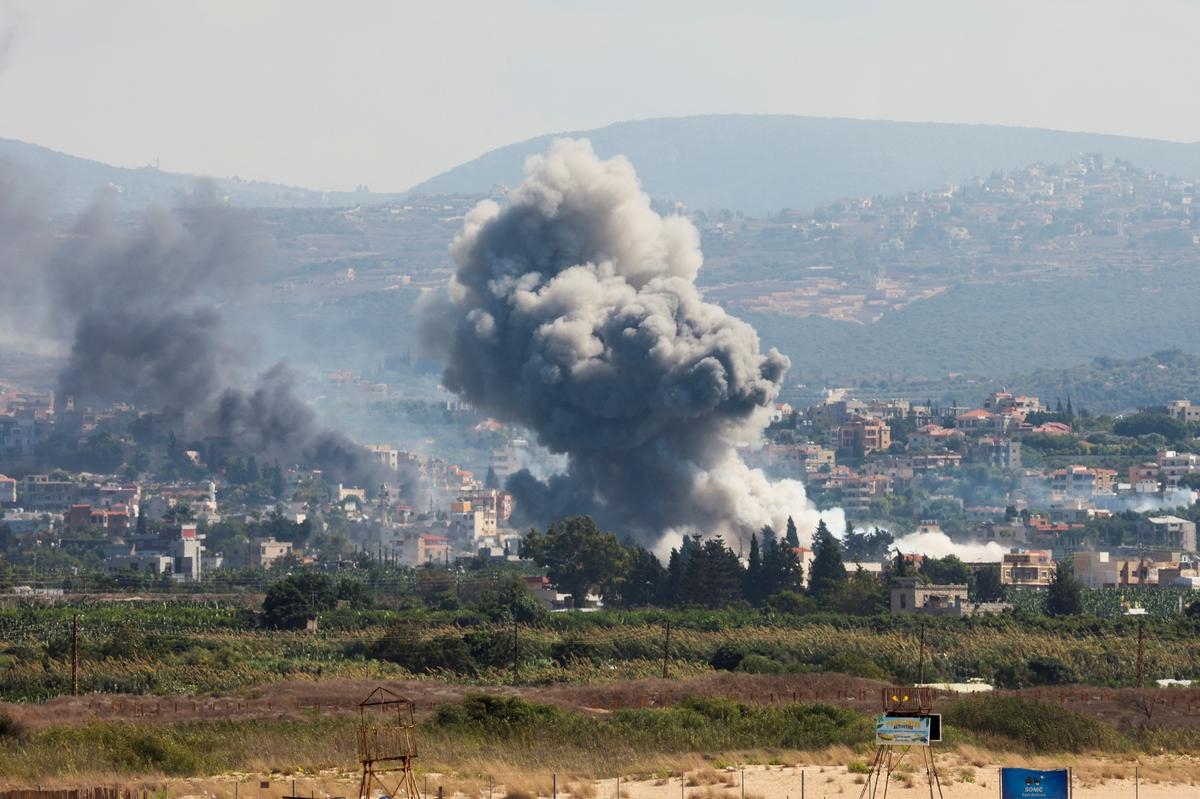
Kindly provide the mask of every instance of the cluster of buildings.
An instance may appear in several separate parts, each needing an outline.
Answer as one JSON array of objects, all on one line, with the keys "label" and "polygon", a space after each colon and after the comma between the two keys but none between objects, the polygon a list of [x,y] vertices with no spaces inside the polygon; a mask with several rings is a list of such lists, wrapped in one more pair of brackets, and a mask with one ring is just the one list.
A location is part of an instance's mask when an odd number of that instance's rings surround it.
[{"label": "cluster of buildings", "polygon": [[[1049,585],[1057,557],[1070,559],[1085,585],[1093,587],[1152,586],[1198,588],[1196,523],[1159,509],[1193,505],[1190,475],[1200,472],[1200,455],[1161,448],[1154,459],[1117,470],[1092,463],[1037,469],[1024,463],[1021,443],[1027,435],[1071,436],[1070,414],[1051,411],[1036,397],[1001,391],[988,395],[978,407],[934,407],[901,399],[859,400],[839,392],[806,409],[780,408],[769,432],[773,441],[749,457],[775,477],[799,477],[824,506],[842,506],[853,523],[889,525],[894,507],[905,507],[916,524],[932,505],[950,513],[940,521],[920,521],[919,532],[945,532],[959,540],[999,544],[995,551],[1008,553],[989,564],[974,564],[999,569],[1003,585],[1038,588]],[[947,613],[987,612],[991,609],[971,610],[965,602],[965,586],[938,586],[938,592],[923,584],[895,595],[897,613],[928,606]],[[1140,511],[1136,524],[1120,541],[1096,539],[1095,523],[1108,519],[1130,525],[1128,510]],[[1200,409],[1182,400],[1172,403],[1167,412],[1184,422],[1200,420]],[[995,481],[977,493],[963,488],[963,477],[969,465],[985,481]],[[981,494],[994,500],[985,504],[970,501]]]},{"label": "cluster of buildings", "polygon": [[[732,306],[787,316],[821,316],[838,320],[871,322],[913,303],[945,291],[953,282],[947,270],[994,282],[998,274],[1009,276],[1043,274],[1047,271],[1084,273],[1119,263],[1130,246],[1150,241],[1140,252],[1153,252],[1161,242],[1176,250],[1200,246],[1200,230],[1196,230],[1196,182],[1137,169],[1126,163],[1093,153],[1059,164],[1040,164],[930,189],[883,197],[851,197],[813,211],[787,210],[770,220],[701,219],[706,252],[719,270],[724,252],[739,252],[738,263],[764,261],[785,242],[792,260],[807,267],[785,286],[766,293],[727,283],[712,293]],[[837,268],[850,263],[855,269]]]}]

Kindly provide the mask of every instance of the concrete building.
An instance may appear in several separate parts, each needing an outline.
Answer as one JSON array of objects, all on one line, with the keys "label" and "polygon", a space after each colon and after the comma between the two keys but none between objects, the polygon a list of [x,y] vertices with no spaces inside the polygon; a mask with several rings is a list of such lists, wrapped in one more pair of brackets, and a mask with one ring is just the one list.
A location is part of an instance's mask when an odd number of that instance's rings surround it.
[{"label": "concrete building", "polygon": [[453,535],[475,545],[485,538],[494,538],[497,533],[497,519],[494,509],[486,505],[482,506],[475,506],[470,501],[459,501],[451,503],[450,510],[451,528]]},{"label": "concrete building", "polygon": [[0,506],[12,506],[16,504],[17,500],[17,481],[13,478],[0,474]]},{"label": "concrete building", "polygon": [[1143,543],[1151,546],[1182,550],[1186,552],[1197,552],[1196,523],[1174,516],[1156,516],[1138,522],[1137,531]]},{"label": "concrete building", "polygon": [[136,540],[131,543],[125,543],[118,540],[106,550],[106,566],[110,572],[130,568],[140,571],[150,571],[155,574],[167,574],[179,581],[192,582],[200,580],[203,570],[203,536],[197,535],[196,524],[184,524],[173,530],[164,532],[158,536]]},{"label": "concrete building", "polygon": [[983,409],[997,413],[1008,411],[1015,411],[1023,416],[1045,410],[1038,397],[1015,395],[1008,392],[993,392],[989,397],[985,399],[983,405]]},{"label": "concrete building", "polygon": [[1001,585],[1031,587],[1046,587],[1050,585],[1055,569],[1055,564],[1048,550],[1017,550],[1003,555],[1001,563]]},{"label": "concrete building", "polygon": [[1200,456],[1193,453],[1182,453],[1171,450],[1163,450],[1158,452],[1157,461],[1160,481],[1169,487],[1177,486],[1182,477],[1189,474],[1200,472]]},{"label": "concrete building", "polygon": [[448,536],[426,533],[407,536],[401,541],[400,552],[402,562],[406,565],[413,566],[419,566],[429,564],[445,564],[450,562],[453,557],[453,546]]},{"label": "concrete building", "polygon": [[383,445],[366,445],[365,448],[384,466],[393,470],[398,469],[399,459],[399,452],[396,448]]},{"label": "concrete building", "polygon": [[126,505],[118,504],[108,508],[95,508],[87,504],[73,504],[64,514],[64,535],[75,535],[86,530],[101,530],[114,534],[123,534],[131,528],[132,522],[130,511]]},{"label": "concrete building", "polygon": [[247,546],[247,565],[252,568],[269,568],[277,561],[293,553],[293,543],[277,541],[272,537],[251,539]]},{"label": "concrete building", "polygon": [[1115,470],[1072,465],[1062,469],[1054,470],[1050,475],[1052,492],[1077,496],[1090,496],[1096,494],[1109,494],[1113,492],[1117,474]]},{"label": "concrete building", "polygon": [[52,480],[47,474],[27,475],[22,481],[19,502],[23,508],[33,511],[62,511],[77,501],[80,484],[65,480]]},{"label": "concrete building", "polygon": [[888,450],[891,445],[891,429],[885,421],[861,416],[849,420],[837,428],[837,444],[839,449],[860,451],[865,454],[870,452]]},{"label": "concrete building", "polygon": [[967,586],[963,584],[940,585],[922,582],[919,577],[897,578],[891,592],[891,614],[896,615],[918,614],[960,616],[1001,612],[1012,608],[1009,603],[972,603],[969,599]]},{"label": "concrete building", "polygon": [[1149,575],[1149,564],[1137,558],[1128,558],[1114,557],[1107,551],[1085,551],[1073,553],[1072,558],[1076,576],[1086,588],[1120,588],[1146,585]]},{"label": "concrete building", "polygon": [[968,589],[966,584],[937,585],[923,582],[917,577],[903,577],[895,580],[895,584],[891,591],[891,614],[931,613],[936,614],[956,610],[957,606],[968,603]]},{"label": "concrete building", "polygon": [[1185,423],[1200,422],[1200,406],[1195,406],[1187,399],[1173,400],[1168,407],[1169,414],[1174,418]]},{"label": "concrete building", "polygon": [[871,501],[875,498],[890,493],[892,482],[890,478],[881,474],[876,474],[848,480],[842,486],[843,497],[842,504],[846,511],[856,514],[863,514],[869,511]]}]

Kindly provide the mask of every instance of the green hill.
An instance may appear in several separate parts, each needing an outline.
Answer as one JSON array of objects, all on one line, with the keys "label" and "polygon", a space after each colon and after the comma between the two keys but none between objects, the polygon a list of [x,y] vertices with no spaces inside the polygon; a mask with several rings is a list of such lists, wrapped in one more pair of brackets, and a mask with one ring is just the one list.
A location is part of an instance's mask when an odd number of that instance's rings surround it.
[{"label": "green hill", "polygon": [[1021,386],[1021,391],[1045,398],[1071,398],[1075,407],[1098,412],[1121,412],[1147,406],[1164,406],[1174,399],[1189,399],[1200,403],[1200,357],[1177,350],[1166,350],[1125,361],[1105,356],[1067,369],[1042,369],[1020,378],[1014,378],[1010,385]]}]

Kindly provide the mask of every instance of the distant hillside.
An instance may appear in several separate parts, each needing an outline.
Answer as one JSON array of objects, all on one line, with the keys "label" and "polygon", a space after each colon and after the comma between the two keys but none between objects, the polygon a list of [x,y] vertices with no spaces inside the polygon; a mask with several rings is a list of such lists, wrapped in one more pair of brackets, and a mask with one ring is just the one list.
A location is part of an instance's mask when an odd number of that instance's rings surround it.
[{"label": "distant hillside", "polygon": [[[0,139],[0,159],[15,163],[27,170],[51,198],[55,208],[65,212],[75,212],[90,204],[99,189],[110,187],[119,192],[124,208],[135,209],[154,204],[171,205],[194,188],[199,176],[167,172],[151,167],[133,169],[117,167],[65,154],[39,146],[11,139]],[[263,182],[215,178],[219,193],[235,205],[246,207],[333,207],[390,201],[400,196],[368,193],[323,192]]]},{"label": "distant hillside", "polygon": [[1142,357],[1126,360],[1104,357],[1066,369],[1041,369],[1023,377],[1011,379],[1009,385],[1052,402],[1070,397],[1075,408],[1085,408],[1094,412],[1122,412],[1146,406],[1164,406],[1174,399],[1189,399],[1200,404],[1200,357],[1177,350],[1164,350]]},{"label": "distant hillside", "polygon": [[587,136],[603,157],[624,154],[633,162],[647,192],[657,199],[679,201],[698,209],[728,208],[758,215],[774,213],[784,208],[807,209],[844,197],[891,194],[1039,162],[1064,161],[1083,152],[1102,152],[1105,156],[1133,161],[1142,168],[1182,176],[1200,176],[1200,145],[1107,135],[1012,127],[775,116],[718,115],[623,122],[597,129],[547,135],[497,149],[413,187],[412,194],[486,193],[496,184],[513,185],[520,181],[524,159],[545,149],[558,136]]},{"label": "distant hillside", "polygon": [[1194,298],[1200,295],[1200,271],[1191,263],[1159,269],[1151,278],[1134,272],[1114,270],[1112,274],[1086,279],[1052,279],[1005,284],[956,286],[940,296],[914,304],[869,326],[815,317],[798,319],[765,314],[741,313],[757,327],[765,342],[777,347],[792,359],[791,382],[841,382],[869,377],[900,378],[933,377],[951,372],[998,377],[1044,369],[1047,376],[1099,357],[1131,360],[1152,351],[1183,347],[1200,355],[1200,317],[1195,312]]}]

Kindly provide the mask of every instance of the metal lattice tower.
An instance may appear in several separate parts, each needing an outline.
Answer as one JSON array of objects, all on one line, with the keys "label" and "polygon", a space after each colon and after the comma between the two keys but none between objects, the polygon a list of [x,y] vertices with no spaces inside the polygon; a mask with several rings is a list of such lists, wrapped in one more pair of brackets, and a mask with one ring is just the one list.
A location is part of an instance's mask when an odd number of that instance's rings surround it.
[{"label": "metal lattice tower", "polygon": [[[942,791],[931,744],[922,746],[901,746],[879,745],[858,799],[886,799],[889,785],[898,769],[911,754],[920,758],[919,768],[924,771],[928,783],[930,799],[943,799]],[[894,686],[882,690],[882,710],[885,715],[912,716],[931,714],[933,710],[934,689],[922,686]]]},{"label": "metal lattice tower", "polygon": [[357,735],[359,759],[363,767],[359,793],[360,799],[370,799],[376,789],[390,799],[422,799],[413,772],[413,762],[417,755],[412,702],[383,687],[377,687],[360,705],[360,721]]}]

